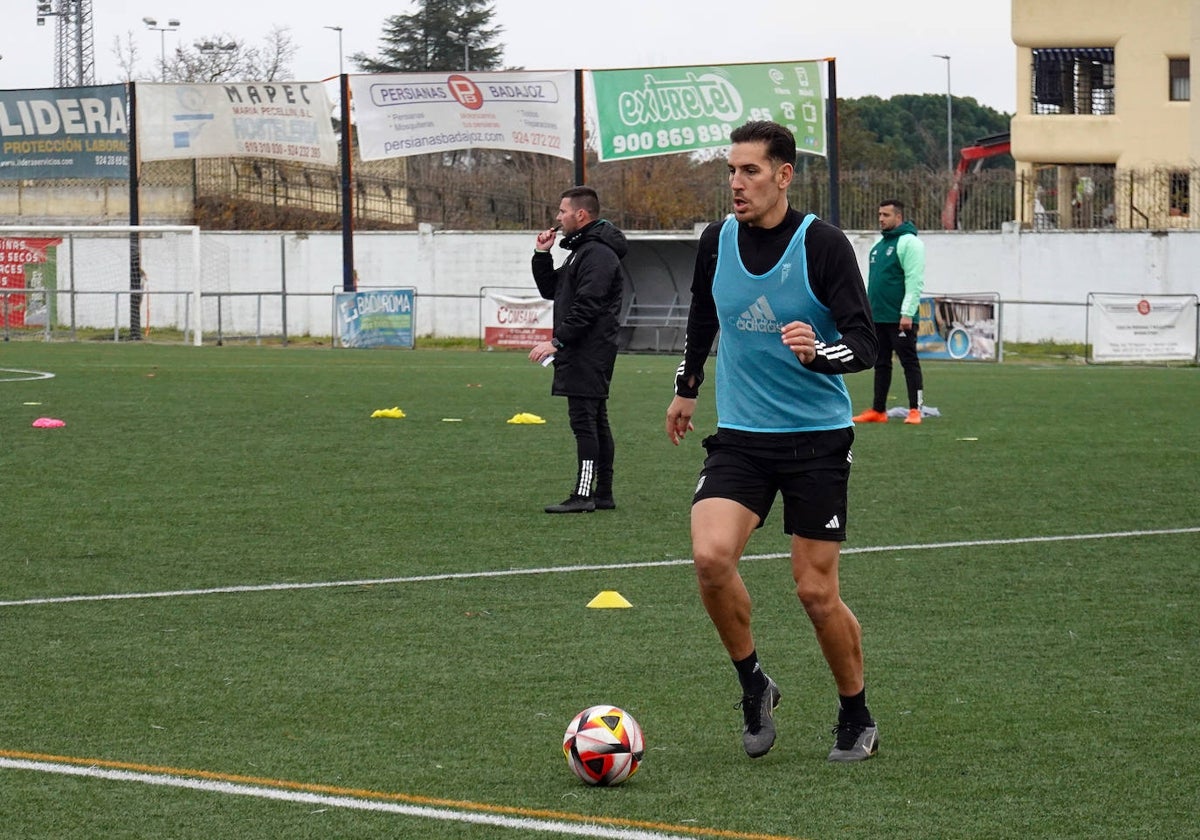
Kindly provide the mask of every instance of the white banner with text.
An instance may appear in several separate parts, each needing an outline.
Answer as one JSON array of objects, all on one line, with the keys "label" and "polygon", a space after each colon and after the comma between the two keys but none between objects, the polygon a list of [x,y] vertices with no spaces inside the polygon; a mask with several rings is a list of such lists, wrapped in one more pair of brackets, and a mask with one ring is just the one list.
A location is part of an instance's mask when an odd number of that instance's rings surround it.
[{"label": "white banner with text", "polygon": [[338,165],[337,142],[332,129],[332,107],[324,85],[319,82],[278,82],[270,83],[176,84],[137,84],[137,135],[141,160],[158,160],[248,156],[332,165]]},{"label": "white banner with text", "polygon": [[485,72],[352,75],[349,81],[362,160],[372,160],[475,148],[484,148],[541,153],[573,160],[575,93],[573,70],[540,72]]},{"label": "white banner with text", "polygon": [[553,335],[553,302],[536,295],[505,293],[496,289],[485,289],[481,290],[481,324],[484,344],[489,347],[504,348],[529,348],[542,341],[549,341]]},{"label": "white banner with text", "polygon": [[1197,361],[1197,295],[1163,296],[1090,293],[1088,298],[1087,338],[1090,348],[1089,360],[1097,362],[1131,361],[1136,362]]}]

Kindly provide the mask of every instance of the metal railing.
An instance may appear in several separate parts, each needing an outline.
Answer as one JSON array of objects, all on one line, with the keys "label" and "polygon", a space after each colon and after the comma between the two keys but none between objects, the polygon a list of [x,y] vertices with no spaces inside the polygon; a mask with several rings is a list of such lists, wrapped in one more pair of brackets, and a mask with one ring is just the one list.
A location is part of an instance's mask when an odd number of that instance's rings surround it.
[{"label": "metal railing", "polygon": [[[355,164],[353,197],[355,226],[360,230],[413,230],[420,222],[455,230],[537,230],[551,224],[562,189],[574,180],[570,161],[518,154],[478,153],[468,161],[426,156]],[[1118,171],[1114,165],[1056,164],[1038,164],[1024,176],[999,167],[964,174],[954,208],[955,230],[991,232],[1015,220],[1028,229],[1200,229],[1200,168],[1159,167]],[[339,230],[341,225],[341,175],[333,168],[263,159],[204,160],[147,162],[142,175],[143,205],[155,207],[153,222],[193,222],[209,230]],[[679,156],[588,164],[587,180],[601,194],[603,215],[625,230],[687,230],[724,216],[731,208],[724,160],[695,162]],[[900,198],[919,230],[939,230],[954,178],[948,171],[923,168],[903,171],[859,168],[843,170],[838,182],[840,227],[849,230],[874,230],[879,200]],[[43,222],[49,207],[79,207],[72,190],[90,195],[104,188],[104,221],[123,225],[122,184],[51,181],[0,182],[0,205],[15,208],[12,219],[24,218],[27,206]],[[823,159],[800,159],[789,195],[793,206],[831,219],[830,183]]]}]

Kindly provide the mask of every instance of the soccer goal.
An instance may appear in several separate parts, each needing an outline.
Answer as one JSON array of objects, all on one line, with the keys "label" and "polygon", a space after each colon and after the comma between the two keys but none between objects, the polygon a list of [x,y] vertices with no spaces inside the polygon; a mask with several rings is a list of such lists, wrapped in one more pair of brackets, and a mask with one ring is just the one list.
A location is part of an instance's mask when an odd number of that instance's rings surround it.
[{"label": "soccer goal", "polygon": [[203,289],[200,228],[193,226],[98,226],[0,225],[0,331],[4,340],[12,338],[74,339],[92,336],[114,340],[150,338],[201,344],[201,296]]}]

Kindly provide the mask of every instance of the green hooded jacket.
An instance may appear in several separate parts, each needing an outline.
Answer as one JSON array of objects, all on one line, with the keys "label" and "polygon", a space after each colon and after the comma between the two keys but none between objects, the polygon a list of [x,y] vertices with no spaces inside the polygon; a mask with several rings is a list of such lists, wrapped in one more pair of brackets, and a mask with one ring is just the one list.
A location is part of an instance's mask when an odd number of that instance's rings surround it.
[{"label": "green hooded jacket", "polygon": [[899,323],[901,317],[909,317],[917,323],[920,299],[924,286],[924,243],[918,239],[916,227],[909,221],[904,221],[894,229],[882,232],[882,237],[869,252],[868,298],[875,323]]}]

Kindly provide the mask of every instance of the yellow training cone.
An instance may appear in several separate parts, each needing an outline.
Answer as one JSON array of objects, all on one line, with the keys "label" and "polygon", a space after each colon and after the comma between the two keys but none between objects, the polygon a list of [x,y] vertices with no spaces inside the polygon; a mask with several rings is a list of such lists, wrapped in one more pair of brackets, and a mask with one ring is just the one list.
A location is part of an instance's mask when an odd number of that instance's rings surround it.
[{"label": "yellow training cone", "polygon": [[631,608],[632,604],[627,600],[618,592],[614,590],[606,590],[601,592],[590,601],[587,605],[588,608],[606,609],[619,608]]},{"label": "yellow training cone", "polygon": [[545,424],[546,420],[534,414],[522,412],[515,415],[506,422],[510,424]]}]

